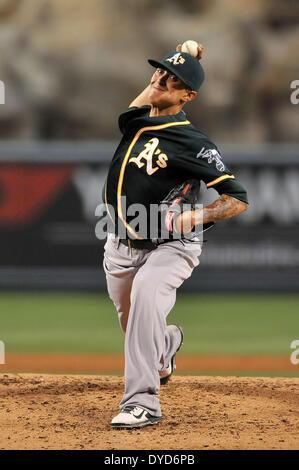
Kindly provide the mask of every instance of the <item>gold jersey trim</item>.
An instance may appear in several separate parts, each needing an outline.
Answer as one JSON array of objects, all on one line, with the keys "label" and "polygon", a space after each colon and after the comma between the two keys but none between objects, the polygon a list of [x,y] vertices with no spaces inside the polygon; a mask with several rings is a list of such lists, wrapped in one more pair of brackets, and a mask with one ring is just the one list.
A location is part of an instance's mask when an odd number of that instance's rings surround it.
[{"label": "gold jersey trim", "polygon": [[233,175],[226,175],[228,174],[221,176],[217,178],[209,183],[206,184],[207,187],[210,187],[226,179],[233,179],[236,177]]}]

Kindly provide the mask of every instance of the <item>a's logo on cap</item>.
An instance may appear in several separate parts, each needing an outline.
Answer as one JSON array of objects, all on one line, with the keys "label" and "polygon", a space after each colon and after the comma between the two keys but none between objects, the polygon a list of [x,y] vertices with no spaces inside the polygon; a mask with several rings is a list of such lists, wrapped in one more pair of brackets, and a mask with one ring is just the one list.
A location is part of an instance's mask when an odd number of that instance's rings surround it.
[{"label": "a's logo on cap", "polygon": [[165,60],[174,64],[172,65],[176,65],[183,64],[185,63],[185,59],[183,58],[179,52],[169,58]]}]

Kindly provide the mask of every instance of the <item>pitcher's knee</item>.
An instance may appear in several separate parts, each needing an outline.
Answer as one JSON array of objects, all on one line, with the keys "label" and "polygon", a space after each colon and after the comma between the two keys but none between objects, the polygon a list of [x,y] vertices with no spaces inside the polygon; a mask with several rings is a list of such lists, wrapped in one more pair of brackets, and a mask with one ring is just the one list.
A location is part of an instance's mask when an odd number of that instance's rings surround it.
[{"label": "pitcher's knee", "polygon": [[164,290],[164,285],[165,281],[157,277],[154,273],[150,275],[150,274],[145,273],[137,276],[134,280],[131,292],[131,302],[135,301],[139,299],[144,304],[148,302],[152,304],[159,293]]}]

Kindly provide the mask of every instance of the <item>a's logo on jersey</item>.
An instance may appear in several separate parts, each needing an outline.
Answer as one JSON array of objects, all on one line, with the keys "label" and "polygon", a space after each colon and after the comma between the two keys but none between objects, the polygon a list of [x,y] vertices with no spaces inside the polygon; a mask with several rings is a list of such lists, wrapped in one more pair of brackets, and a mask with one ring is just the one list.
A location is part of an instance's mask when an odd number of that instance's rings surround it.
[{"label": "a's logo on jersey", "polygon": [[169,58],[165,60],[175,65],[184,64],[185,62],[185,60],[182,55],[178,52],[170,58]]},{"label": "a's logo on jersey", "polygon": [[[158,147],[159,143],[159,138],[153,138],[144,145],[145,149],[141,152],[140,152],[138,156],[130,158],[129,161],[134,163],[140,168],[144,166],[145,164],[142,160],[146,160],[146,169],[148,175],[151,175],[161,168],[167,168],[167,163],[168,158],[166,154],[162,153]],[[155,163],[158,166],[153,166],[153,157],[157,155],[157,159]]]},{"label": "a's logo on jersey", "polygon": [[218,170],[218,171],[222,172],[225,170],[225,166],[218,151],[215,149],[207,149],[203,146],[201,150],[196,156],[196,158],[205,158],[207,159],[209,164],[210,164],[215,161],[215,165]]}]

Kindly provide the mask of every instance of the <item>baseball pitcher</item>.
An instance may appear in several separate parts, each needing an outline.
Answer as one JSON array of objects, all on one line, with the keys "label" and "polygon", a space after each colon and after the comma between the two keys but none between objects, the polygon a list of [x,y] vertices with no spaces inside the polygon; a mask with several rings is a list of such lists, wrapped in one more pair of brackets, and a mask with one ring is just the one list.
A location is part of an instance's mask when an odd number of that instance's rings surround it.
[{"label": "baseball pitcher", "polygon": [[[120,117],[118,122],[122,137],[111,162],[104,189],[104,198],[111,226],[105,246],[103,264],[106,276],[108,292],[118,313],[120,325],[125,334],[125,389],[119,412],[110,423],[115,428],[136,428],[159,423],[162,418],[161,405],[158,397],[159,387],[168,381],[175,367],[175,356],[183,341],[183,330],[177,325],[167,325],[166,320],[176,301],[176,291],[198,265],[202,247],[198,234],[219,220],[233,217],[247,209],[248,204],[246,191],[237,178],[226,166],[215,144],[204,134],[195,128],[188,119],[183,109],[186,104],[194,100],[204,79],[204,71],[200,63],[203,47],[199,44],[195,56],[183,51],[180,44],[160,61],[147,60],[155,69],[149,84]],[[216,190],[220,197],[207,207],[197,207],[198,195],[200,183]],[[164,207],[156,233],[152,237],[151,210],[162,203]],[[140,231],[134,222],[134,211],[129,209],[137,205],[145,209],[144,229]]]}]

